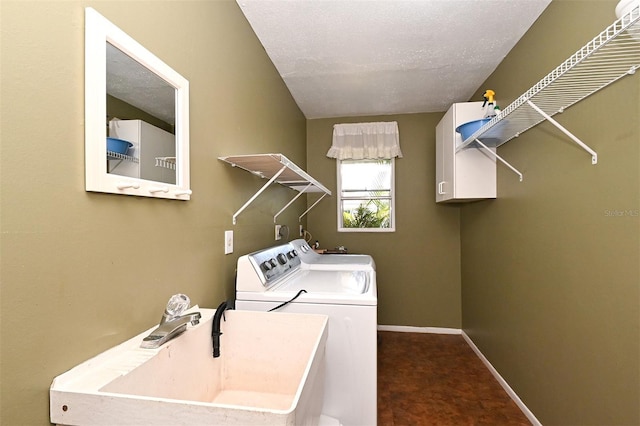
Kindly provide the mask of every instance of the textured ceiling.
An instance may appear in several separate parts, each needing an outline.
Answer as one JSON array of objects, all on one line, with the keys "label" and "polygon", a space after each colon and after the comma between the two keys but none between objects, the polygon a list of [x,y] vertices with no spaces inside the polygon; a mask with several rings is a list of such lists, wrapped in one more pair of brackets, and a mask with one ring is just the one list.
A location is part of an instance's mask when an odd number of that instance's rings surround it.
[{"label": "textured ceiling", "polygon": [[108,94],[132,105],[171,125],[175,125],[175,88],[150,70],[111,44],[107,42],[107,86],[106,90]]},{"label": "textured ceiling", "polygon": [[306,118],[316,118],[444,111],[453,103],[468,100],[549,4],[550,0],[236,0]]}]

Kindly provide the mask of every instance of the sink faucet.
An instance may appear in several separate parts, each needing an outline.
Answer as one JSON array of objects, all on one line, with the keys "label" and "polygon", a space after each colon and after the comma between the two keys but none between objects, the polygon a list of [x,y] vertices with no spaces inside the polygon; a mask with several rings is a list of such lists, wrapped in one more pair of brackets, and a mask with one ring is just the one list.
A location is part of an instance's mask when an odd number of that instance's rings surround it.
[{"label": "sink faucet", "polygon": [[213,357],[216,358],[220,356],[220,336],[222,333],[220,330],[220,322],[222,317],[226,322],[226,318],[224,318],[224,311],[228,309],[233,309],[233,304],[226,301],[220,304],[216,310],[213,319],[212,331],[213,349]]},{"label": "sink faucet", "polygon": [[186,330],[188,324],[197,325],[202,315],[198,312],[182,315],[182,312],[188,308],[190,304],[189,298],[183,294],[177,294],[171,297],[166,307],[162,318],[158,327],[142,340],[140,347],[150,349],[157,348],[172,339],[176,337]]},{"label": "sink faucet", "polygon": [[200,312],[196,312],[176,317],[160,325],[146,337],[143,340],[140,347],[150,349],[159,347],[168,341],[176,337],[186,330],[188,323],[195,325],[199,323],[201,316]]}]

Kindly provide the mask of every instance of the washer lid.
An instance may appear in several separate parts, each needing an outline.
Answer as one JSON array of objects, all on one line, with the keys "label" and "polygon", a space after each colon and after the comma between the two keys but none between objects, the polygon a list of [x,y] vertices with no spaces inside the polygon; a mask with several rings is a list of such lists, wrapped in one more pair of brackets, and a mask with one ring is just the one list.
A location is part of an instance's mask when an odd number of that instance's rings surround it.
[{"label": "washer lid", "polygon": [[236,295],[237,300],[250,301],[260,301],[278,303],[290,300],[301,290],[307,291],[297,297],[293,303],[309,303],[337,305],[377,306],[377,292],[375,280],[375,271],[333,271],[299,270],[290,277],[260,292],[238,291]]},{"label": "washer lid", "polygon": [[315,269],[338,270],[375,270],[376,266],[372,256],[364,254],[318,254],[302,239],[298,239],[290,242],[297,252],[302,263],[303,268]]},{"label": "washer lid", "polygon": [[295,274],[290,278],[268,289],[267,292],[299,291],[303,289],[310,293],[326,293],[349,294],[364,294],[368,291],[370,284],[370,274],[365,271],[340,271],[318,270],[302,270]]}]

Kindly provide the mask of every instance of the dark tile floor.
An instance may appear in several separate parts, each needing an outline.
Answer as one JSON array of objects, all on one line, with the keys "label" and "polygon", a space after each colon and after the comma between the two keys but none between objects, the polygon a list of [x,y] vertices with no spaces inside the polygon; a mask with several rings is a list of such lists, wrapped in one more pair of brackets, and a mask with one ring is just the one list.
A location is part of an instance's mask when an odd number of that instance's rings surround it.
[{"label": "dark tile floor", "polygon": [[452,335],[390,332],[380,331],[378,346],[378,426],[431,425],[489,425],[493,426],[530,425],[528,420],[465,341],[461,335]]}]

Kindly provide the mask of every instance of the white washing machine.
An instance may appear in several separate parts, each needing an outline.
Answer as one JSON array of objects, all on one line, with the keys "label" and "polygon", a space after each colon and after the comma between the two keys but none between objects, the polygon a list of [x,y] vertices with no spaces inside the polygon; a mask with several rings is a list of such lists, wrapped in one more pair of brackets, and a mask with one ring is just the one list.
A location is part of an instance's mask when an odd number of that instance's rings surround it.
[{"label": "white washing machine", "polygon": [[[370,257],[361,267],[339,261],[332,269],[319,259],[319,263],[303,263],[301,250],[291,243],[281,245],[242,256],[238,259],[236,289],[236,309],[264,311],[325,314],[329,316],[328,335],[326,350],[326,371],[323,415],[336,419],[344,426],[376,425],[377,421],[377,291],[375,265]],[[357,260],[364,262],[364,257]]]}]

